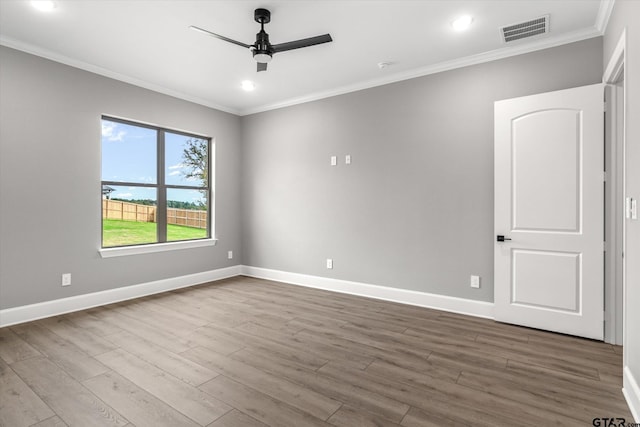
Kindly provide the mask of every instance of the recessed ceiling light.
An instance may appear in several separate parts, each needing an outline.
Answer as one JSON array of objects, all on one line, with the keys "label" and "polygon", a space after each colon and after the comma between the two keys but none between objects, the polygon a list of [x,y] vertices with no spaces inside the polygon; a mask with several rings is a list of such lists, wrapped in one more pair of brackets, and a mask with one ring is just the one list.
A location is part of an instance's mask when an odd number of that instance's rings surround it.
[{"label": "recessed ceiling light", "polygon": [[465,15],[458,18],[452,22],[452,27],[457,31],[462,31],[468,29],[472,22],[473,22],[473,18],[469,15]]},{"label": "recessed ceiling light", "polygon": [[248,80],[244,80],[241,84],[242,89],[246,91],[252,91],[255,89],[255,85],[252,81]]},{"label": "recessed ceiling light", "polygon": [[56,7],[56,3],[54,1],[48,0],[33,0],[35,1],[31,1],[32,6],[38,10],[41,11],[45,12],[49,12],[53,11]]}]

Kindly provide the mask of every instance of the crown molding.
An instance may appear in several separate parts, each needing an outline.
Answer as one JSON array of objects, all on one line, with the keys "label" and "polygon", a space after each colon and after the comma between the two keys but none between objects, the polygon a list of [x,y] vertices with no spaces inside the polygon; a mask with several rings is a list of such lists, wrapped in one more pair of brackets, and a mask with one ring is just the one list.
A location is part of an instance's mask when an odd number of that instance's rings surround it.
[{"label": "crown molding", "polygon": [[553,37],[544,37],[531,42],[505,47],[487,52],[449,61],[439,63],[405,72],[392,75],[382,78],[345,86],[327,91],[314,93],[308,95],[257,107],[240,110],[239,115],[244,116],[292,106],[331,97],[393,83],[464,67],[484,63],[550,48],[601,36],[601,32],[593,27]]},{"label": "crown molding", "polygon": [[180,99],[239,116],[245,116],[292,106],[411,79],[464,67],[493,61],[555,47],[595,37],[601,36],[608,22],[615,0],[601,0],[600,7],[595,26],[553,37],[541,37],[535,40],[504,47],[491,51],[443,62],[412,70],[333,89],[314,93],[277,102],[244,109],[237,109],[217,104],[205,99],[196,97],[133,77],[106,69],[92,64],[70,58],[52,51],[0,35],[0,45],[15,49],[110,78]]},{"label": "crown molding", "polygon": [[76,60],[49,50],[4,36],[0,36],[0,45],[38,56],[56,62],[116,80],[146,89],[176,98],[218,110],[236,115],[240,113],[238,110],[211,102],[205,99],[196,97],[155,84],[130,76],[112,71],[83,61]]},{"label": "crown molding", "polygon": [[599,31],[602,36],[605,32],[614,7],[615,0],[601,0],[600,5],[596,19],[595,28]]}]

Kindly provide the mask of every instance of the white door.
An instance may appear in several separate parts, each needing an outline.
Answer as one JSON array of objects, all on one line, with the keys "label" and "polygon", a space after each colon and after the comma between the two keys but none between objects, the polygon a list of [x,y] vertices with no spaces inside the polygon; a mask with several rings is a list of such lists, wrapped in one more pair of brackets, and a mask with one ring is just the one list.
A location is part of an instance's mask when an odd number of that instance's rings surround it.
[{"label": "white door", "polygon": [[[603,336],[604,256],[603,250],[604,220],[603,174],[604,154],[603,84],[582,87],[495,102],[495,231],[494,284],[495,318],[499,321],[601,340]],[[497,241],[503,235],[505,241]]]}]

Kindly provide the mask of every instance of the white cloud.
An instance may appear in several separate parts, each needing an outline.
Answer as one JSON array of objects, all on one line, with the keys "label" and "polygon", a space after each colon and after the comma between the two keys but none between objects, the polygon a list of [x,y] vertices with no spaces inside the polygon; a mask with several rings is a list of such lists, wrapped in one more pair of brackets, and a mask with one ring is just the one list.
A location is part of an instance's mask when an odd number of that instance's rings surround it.
[{"label": "white cloud", "polygon": [[182,163],[178,163],[178,164],[170,166],[169,167],[170,170],[179,169],[181,169],[185,167],[186,166]]},{"label": "white cloud", "polygon": [[131,197],[133,196],[133,193],[117,193],[113,196],[120,198],[124,198]]},{"label": "white cloud", "polygon": [[181,173],[181,171],[177,170],[172,171],[167,175],[172,176],[180,175]]},{"label": "white cloud", "polygon": [[107,139],[109,141],[123,141],[123,139],[126,134],[125,130],[117,130],[117,123],[111,122],[102,121],[102,137]]}]

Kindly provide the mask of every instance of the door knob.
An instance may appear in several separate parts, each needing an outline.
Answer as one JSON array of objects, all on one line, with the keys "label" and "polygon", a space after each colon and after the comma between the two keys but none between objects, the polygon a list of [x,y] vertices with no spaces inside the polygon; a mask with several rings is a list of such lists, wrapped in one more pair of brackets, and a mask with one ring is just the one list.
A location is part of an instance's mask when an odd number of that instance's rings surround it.
[{"label": "door knob", "polygon": [[497,241],[500,242],[508,241],[512,240],[511,238],[507,238],[503,235],[497,235]]}]

